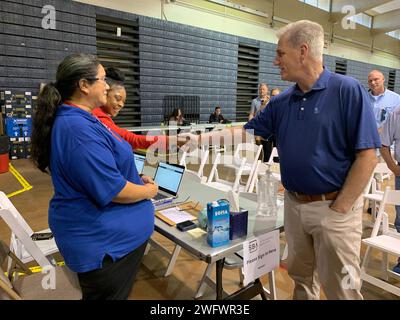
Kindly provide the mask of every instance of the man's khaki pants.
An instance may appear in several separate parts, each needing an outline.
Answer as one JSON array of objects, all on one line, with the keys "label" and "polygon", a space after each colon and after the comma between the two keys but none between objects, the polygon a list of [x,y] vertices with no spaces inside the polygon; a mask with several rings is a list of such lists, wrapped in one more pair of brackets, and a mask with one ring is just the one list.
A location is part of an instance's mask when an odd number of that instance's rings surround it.
[{"label": "man's khaki pants", "polygon": [[328,208],[332,201],[299,202],[290,192],[285,192],[285,207],[284,220],[285,234],[288,245],[288,273],[295,283],[293,299],[319,299],[320,293],[319,289],[321,284],[327,299],[363,299],[360,290],[360,250],[362,230],[362,204],[359,200],[345,215]]}]

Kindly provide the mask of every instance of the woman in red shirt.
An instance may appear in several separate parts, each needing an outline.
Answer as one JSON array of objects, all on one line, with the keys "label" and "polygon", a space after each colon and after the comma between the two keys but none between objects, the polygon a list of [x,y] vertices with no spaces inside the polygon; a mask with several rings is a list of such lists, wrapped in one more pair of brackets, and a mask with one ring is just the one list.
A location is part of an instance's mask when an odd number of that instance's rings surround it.
[{"label": "woman in red shirt", "polygon": [[167,148],[167,137],[163,136],[151,136],[139,135],[131,132],[116,125],[111,118],[115,117],[124,106],[126,99],[126,92],[124,84],[124,76],[120,70],[111,67],[106,70],[107,83],[109,84],[110,88],[107,94],[107,104],[93,110],[93,115],[97,117],[104,125],[119,135],[131,145],[133,149],[146,149],[156,142],[159,148],[166,150]]}]

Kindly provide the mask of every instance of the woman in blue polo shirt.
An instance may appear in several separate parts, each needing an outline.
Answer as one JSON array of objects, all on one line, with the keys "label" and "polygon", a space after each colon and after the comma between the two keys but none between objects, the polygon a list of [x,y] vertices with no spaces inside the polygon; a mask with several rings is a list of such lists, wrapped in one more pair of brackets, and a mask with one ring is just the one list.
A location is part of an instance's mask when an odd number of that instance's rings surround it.
[{"label": "woman in blue polo shirt", "polygon": [[108,86],[105,79],[105,70],[94,56],[83,54],[76,54],[66,57],[59,65],[56,76],[56,82],[46,85],[39,96],[32,137],[32,158],[41,171],[50,171],[54,188],[54,195],[50,202],[49,211],[49,224],[59,249],[68,267],[77,272],[84,299],[126,299],[130,293],[148,240],[154,230],[154,207],[149,199],[156,195],[158,188],[149,177],[139,177],[132,156],[131,146],[117,134],[106,127],[92,114],[92,110],[106,103]]}]

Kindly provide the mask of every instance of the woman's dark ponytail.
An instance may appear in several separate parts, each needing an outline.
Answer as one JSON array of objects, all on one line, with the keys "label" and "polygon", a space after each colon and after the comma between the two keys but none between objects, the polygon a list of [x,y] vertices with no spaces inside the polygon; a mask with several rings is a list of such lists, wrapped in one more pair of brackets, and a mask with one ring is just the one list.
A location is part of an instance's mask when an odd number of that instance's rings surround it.
[{"label": "woman's dark ponytail", "polygon": [[45,173],[48,166],[49,168],[49,158],[51,141],[51,132],[57,109],[62,102],[60,94],[54,83],[50,83],[43,88],[38,97],[37,108],[33,118],[32,142],[31,153],[32,159],[37,167]]}]

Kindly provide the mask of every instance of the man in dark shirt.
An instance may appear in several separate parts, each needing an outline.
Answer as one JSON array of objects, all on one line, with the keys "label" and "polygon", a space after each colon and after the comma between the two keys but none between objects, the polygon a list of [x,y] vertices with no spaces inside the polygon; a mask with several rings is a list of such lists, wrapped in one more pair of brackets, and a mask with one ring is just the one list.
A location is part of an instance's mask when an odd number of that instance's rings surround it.
[{"label": "man in dark shirt", "polygon": [[215,109],[215,111],[211,114],[209,119],[209,123],[214,123],[216,122],[221,123],[225,123],[228,121],[222,116],[221,111],[221,107],[217,106]]}]

